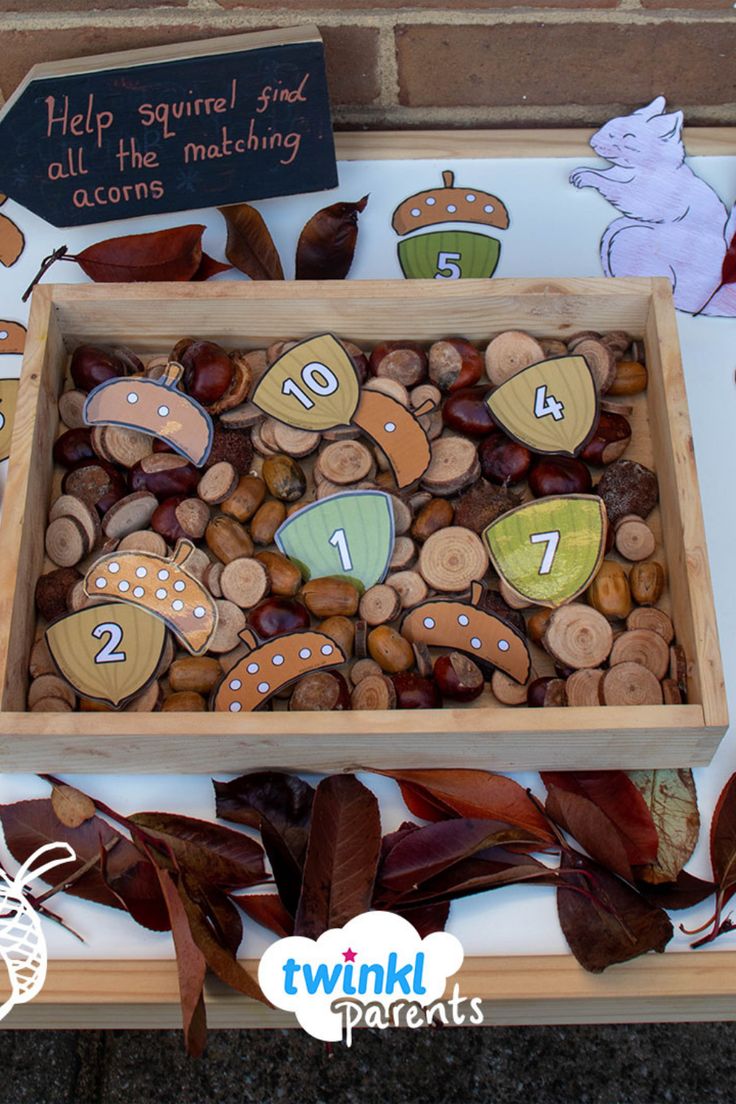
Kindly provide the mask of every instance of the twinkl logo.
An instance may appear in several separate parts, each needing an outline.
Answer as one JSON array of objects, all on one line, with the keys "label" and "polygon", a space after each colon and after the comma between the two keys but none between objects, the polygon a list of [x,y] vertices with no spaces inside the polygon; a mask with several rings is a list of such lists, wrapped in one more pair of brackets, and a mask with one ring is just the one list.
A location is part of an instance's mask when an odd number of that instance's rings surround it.
[{"label": "twinkl logo", "polygon": [[[352,1041],[352,1028],[360,1022],[373,1027],[405,1026],[418,1027],[434,1021],[449,1022],[447,1009],[442,1001],[447,981],[461,967],[464,955],[460,941],[446,932],[433,933],[422,939],[410,922],[393,913],[375,911],[357,917],[341,928],[327,931],[317,941],[298,936],[281,939],[268,948],[259,964],[259,983],[266,997],[276,1006],[294,1013],[302,1027],[311,1035],[324,1041]],[[465,1023],[467,1017],[459,1009],[466,999],[459,996],[457,984],[449,1003],[453,1023]],[[483,1022],[479,1001],[473,997],[469,1022]]]}]

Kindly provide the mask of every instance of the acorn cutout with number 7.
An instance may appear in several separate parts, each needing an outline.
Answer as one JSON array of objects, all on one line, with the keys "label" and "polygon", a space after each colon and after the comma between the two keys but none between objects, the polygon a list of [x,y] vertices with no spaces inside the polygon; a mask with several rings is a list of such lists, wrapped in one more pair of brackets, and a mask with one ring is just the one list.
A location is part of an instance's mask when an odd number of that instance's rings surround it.
[{"label": "acorn cutout with number 7", "polygon": [[321,432],[350,424],[357,426],[373,439],[385,453],[400,489],[418,481],[428,468],[431,457],[430,444],[418,418],[432,409],[431,401],[412,412],[390,396],[376,391],[361,390],[354,364],[343,346],[332,334],[326,333],[307,339],[288,350],[273,363],[261,379],[250,401],[257,407],[283,424],[310,431]]},{"label": "acorn cutout with number 7", "polygon": [[251,650],[224,675],[212,695],[212,706],[215,711],[236,713],[253,711],[265,703],[279,691],[304,675],[337,666],[345,662],[347,658],[335,640],[323,633],[312,630],[299,631],[278,636],[259,645],[251,629],[246,629],[239,634],[242,642]]},{"label": "acorn cutout with number 7", "polygon": [[494,420],[507,435],[534,452],[549,455],[575,456],[584,448],[593,433],[599,419],[599,398],[593,375],[584,357],[572,355],[540,361],[518,372],[495,389],[485,400]]},{"label": "acorn cutout with number 7", "polygon": [[494,569],[517,597],[531,604],[554,608],[569,602],[583,592],[594,578],[604,557],[608,524],[606,510],[602,499],[594,495],[563,495],[537,499],[510,510],[488,526],[483,534]]}]

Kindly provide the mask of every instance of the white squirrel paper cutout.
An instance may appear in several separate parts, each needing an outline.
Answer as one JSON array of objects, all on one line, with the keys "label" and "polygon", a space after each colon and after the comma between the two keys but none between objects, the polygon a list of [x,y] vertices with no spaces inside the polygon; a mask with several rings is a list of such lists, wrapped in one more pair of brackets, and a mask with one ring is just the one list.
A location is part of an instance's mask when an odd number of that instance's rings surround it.
[{"label": "white squirrel paper cutout", "polygon": [[[16,1004],[27,1003],[40,993],[45,982],[47,970],[47,947],[39,916],[24,893],[24,889],[29,882],[47,873],[56,866],[76,859],[76,853],[68,843],[52,842],[39,847],[23,864],[12,879],[0,868],[0,954],[6,966],[12,993],[0,1007],[0,1020],[4,1019]],[[50,851],[63,851],[63,855],[34,868],[33,863]]]},{"label": "white squirrel paper cutout", "polygon": [[672,283],[676,308],[692,314],[736,316],[736,284],[721,285],[723,260],[736,230],[736,206],[729,212],[717,193],[686,164],[682,136],[683,112],[666,113],[666,99],[660,95],[649,104],[626,116],[614,117],[594,134],[589,143],[597,154],[613,163],[604,170],[581,166],[573,171],[569,180],[576,188],[593,187],[624,216],[611,223],[601,239],[600,254],[606,276],[666,276]]}]

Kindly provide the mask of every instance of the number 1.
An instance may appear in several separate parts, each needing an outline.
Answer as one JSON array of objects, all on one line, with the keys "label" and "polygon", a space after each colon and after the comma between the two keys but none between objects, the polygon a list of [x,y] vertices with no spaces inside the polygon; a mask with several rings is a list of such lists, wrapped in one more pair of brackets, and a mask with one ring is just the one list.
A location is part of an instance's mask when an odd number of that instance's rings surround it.
[{"label": "number 1", "polygon": [[353,569],[353,564],[351,559],[348,545],[344,529],[340,528],[335,530],[329,539],[329,544],[338,549],[342,568],[347,571]]},{"label": "number 1", "polygon": [[544,543],[546,546],[542,559],[538,574],[543,575],[550,574],[560,538],[559,530],[547,532],[538,533],[530,535],[530,542],[533,544]]}]

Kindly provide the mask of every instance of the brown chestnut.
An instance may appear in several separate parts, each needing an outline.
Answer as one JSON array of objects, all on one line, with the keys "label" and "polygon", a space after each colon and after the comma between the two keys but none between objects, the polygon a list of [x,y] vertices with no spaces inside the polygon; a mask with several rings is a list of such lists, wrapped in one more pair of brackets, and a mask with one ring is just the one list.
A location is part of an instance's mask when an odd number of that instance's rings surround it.
[{"label": "brown chestnut", "polygon": [[587,463],[598,465],[606,465],[620,458],[626,450],[631,439],[632,432],[628,420],[622,415],[603,411],[600,415],[598,423],[593,435],[580,454],[580,458]]},{"label": "brown chestnut", "polygon": [[409,388],[420,382],[425,377],[427,369],[427,355],[418,343],[410,341],[388,341],[377,344],[371,354],[369,364],[371,372],[374,376],[391,378]]},{"label": "brown chestnut", "polygon": [[473,700],[482,693],[484,685],[484,677],[479,667],[473,660],[459,652],[454,652],[447,655],[441,655],[434,662],[434,678],[437,686],[443,696],[457,701],[466,702]]},{"label": "brown chestnut", "polygon": [[536,708],[541,707],[562,706],[566,705],[565,684],[564,679],[554,676],[545,676],[533,680],[529,685],[527,691],[527,703],[529,707]]},{"label": "brown chestnut", "polygon": [[127,493],[127,483],[123,473],[107,461],[95,458],[82,460],[66,471],[62,481],[61,492],[71,494],[95,506],[102,516],[110,507]]},{"label": "brown chestnut", "polygon": [[351,709],[351,697],[349,688],[343,676],[337,671],[319,671],[305,675],[297,682],[290,699],[289,711],[339,711]]},{"label": "brown chestnut", "polygon": [[70,372],[75,385],[78,389],[88,392],[98,385],[110,379],[128,374],[144,372],[142,362],[127,349],[86,344],[77,347],[72,355],[70,367]]},{"label": "brown chestnut", "polygon": [[91,428],[87,426],[69,429],[56,440],[53,447],[53,458],[56,463],[68,469],[83,460],[97,458],[91,442]]},{"label": "brown chestnut", "polygon": [[297,601],[288,598],[271,596],[261,602],[248,613],[248,624],[262,641],[268,639],[308,628],[310,623],[310,617],[305,607]]},{"label": "brown chestnut", "polygon": [[530,469],[528,479],[530,489],[535,497],[572,494],[589,494],[592,487],[592,480],[589,470],[581,461],[570,457],[554,456],[537,460]]},{"label": "brown chestnut", "polygon": [[192,464],[183,457],[170,452],[152,453],[138,461],[130,471],[130,484],[133,491],[144,490],[150,492],[160,499],[167,498],[176,495],[187,495],[195,491],[201,477],[201,472]]},{"label": "brown chestnut", "polygon": [[484,357],[477,348],[464,338],[450,338],[435,342],[429,349],[429,377],[444,392],[449,393],[475,385],[480,380],[484,370]]},{"label": "brown chestnut", "polygon": [[187,496],[180,495],[167,498],[159,505],[152,515],[150,525],[153,530],[161,535],[171,547],[175,546],[177,541],[188,536],[177,517],[177,507],[187,500]]},{"label": "brown chestnut", "polygon": [[532,460],[532,454],[526,447],[508,438],[503,433],[496,433],[485,438],[479,446],[478,453],[482,475],[488,480],[498,484],[517,483],[527,477]]},{"label": "brown chestnut", "polygon": [[232,384],[234,370],[232,362],[227,352],[221,347],[213,342],[201,340],[191,340],[182,348],[182,341],[177,345],[172,356],[178,352],[184,371],[184,386],[189,395],[206,407],[221,398]]},{"label": "brown chestnut", "polygon": [[485,401],[489,391],[488,387],[480,386],[454,391],[444,404],[442,414],[445,425],[469,437],[483,437],[497,430]]},{"label": "brown chestnut", "polygon": [[391,676],[397,699],[397,709],[419,709],[442,708],[442,699],[439,689],[434,681],[411,672],[402,672]]}]

